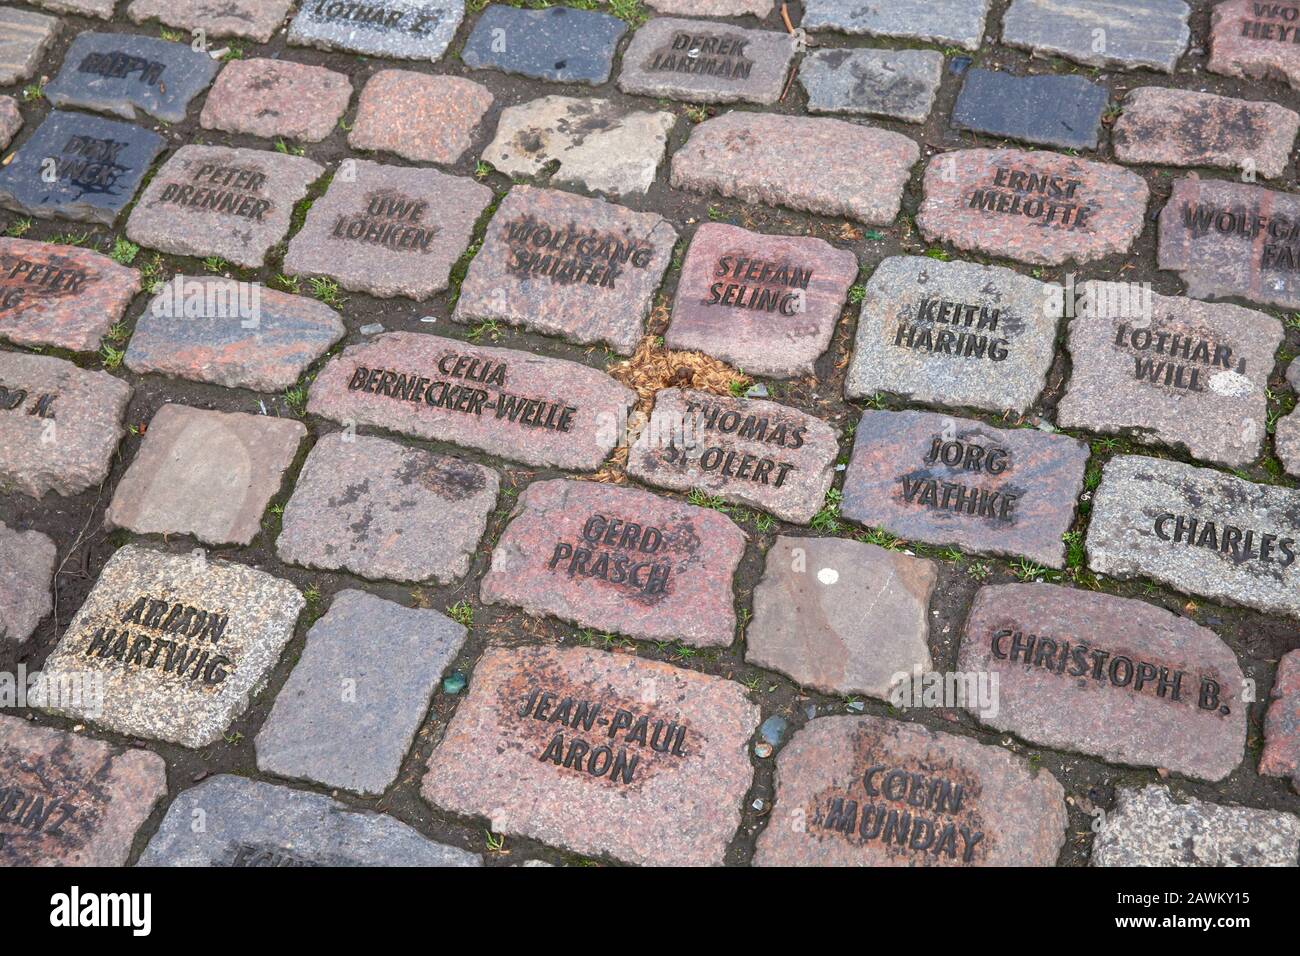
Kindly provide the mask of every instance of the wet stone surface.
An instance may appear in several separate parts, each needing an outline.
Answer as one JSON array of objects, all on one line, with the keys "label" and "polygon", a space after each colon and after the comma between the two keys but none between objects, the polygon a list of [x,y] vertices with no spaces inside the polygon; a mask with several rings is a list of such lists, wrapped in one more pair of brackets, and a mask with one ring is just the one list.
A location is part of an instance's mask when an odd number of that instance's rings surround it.
[{"label": "wet stone surface", "polygon": [[[147,171],[165,146],[162,138],[149,131],[126,123],[81,114],[52,111],[0,172],[0,206],[31,216],[75,220],[111,226],[134,196]],[[41,172],[46,159],[54,159],[55,182],[47,182]]]},{"label": "wet stone surface", "polygon": [[281,532],[276,545],[280,558],[289,563],[330,570],[347,570],[370,580],[433,581],[444,584],[465,576],[497,498],[499,475],[483,466],[379,438],[335,432],[320,439],[310,453],[284,511]]},{"label": "wet stone surface", "polygon": [[588,855],[604,855],[630,863],[664,866],[721,865],[728,844],[741,820],[741,804],[753,775],[746,747],[761,715],[738,683],[657,662],[584,648],[489,648],[477,665],[469,697],[459,708],[430,760],[421,793],[434,806],[462,815],[488,818],[492,832],[522,835]]},{"label": "wet stone surface", "polygon": [[[128,14],[136,24],[156,19],[169,26],[191,31],[202,29],[208,37],[241,37],[265,44],[287,16],[292,0],[221,0],[217,4],[211,0],[129,0]],[[321,0],[312,0],[313,6]]]},{"label": "wet stone surface", "polygon": [[308,631],[305,648],[256,738],[257,763],[260,770],[365,794],[381,794],[393,783],[443,672],[465,642],[466,629],[437,611],[404,607],[355,589],[338,592],[326,614]]},{"label": "wet stone surface", "polygon": [[[232,775],[219,775],[179,794],[139,860],[139,866],[265,867],[456,866],[481,866],[481,858],[466,851],[427,840],[414,829],[389,816],[356,809],[321,795]],[[203,831],[194,832],[191,824],[200,810],[206,822]]]},{"label": "wet stone surface", "polygon": [[833,30],[840,33],[861,34],[955,45],[973,51],[980,47],[990,0],[892,0],[888,3],[863,3],[858,0],[807,0],[801,26],[808,30]]},{"label": "wet stone surface", "polygon": [[0,150],[6,148],[23,125],[23,119],[16,99],[10,96],[0,96]]},{"label": "wet stone surface", "polygon": [[[1190,33],[1188,21],[1192,9],[1182,0],[1072,0],[1067,4],[1049,0],[1014,0],[1003,16],[1002,42],[1008,46],[1029,50],[1038,56],[1061,56],[1087,65],[1126,70],[1149,69],[1173,74],[1178,60],[1187,49]],[[1098,43],[1097,30],[1103,31],[1104,44]]]},{"label": "wet stone surface", "polygon": [[463,20],[465,9],[464,0],[376,0],[365,5],[337,0],[303,0],[289,26],[288,37],[289,44],[397,59],[436,61],[441,58]]},{"label": "wet stone surface", "polygon": [[1214,470],[1139,456],[1117,456],[1105,465],[1101,484],[1095,493],[1087,540],[1089,567],[1095,572],[1122,578],[1137,576],[1151,578],[1183,592],[1271,613],[1300,617],[1300,571],[1295,558],[1300,549],[1300,492],[1289,488],[1256,484]]},{"label": "wet stone surface", "polygon": [[973,67],[967,73],[952,113],[952,126],[997,137],[1065,148],[1096,150],[1103,116],[1108,97],[1106,89],[1080,76],[1037,75],[1023,76]]},{"label": "wet stone surface", "polygon": [[884,116],[924,124],[930,112],[941,81],[944,58],[940,52],[925,50],[890,50],[837,48],[810,52],[804,56],[799,69],[799,81],[807,93],[809,112]]},{"label": "wet stone surface", "polygon": [[199,121],[202,127],[269,138],[282,138],[308,142],[319,142],[331,134],[347,108],[352,92],[351,82],[346,75],[321,67],[287,61],[257,58],[231,61],[223,68],[205,102]]},{"label": "wet stone surface", "polygon": [[670,260],[677,235],[671,224],[657,214],[636,212],[619,205],[560,191],[515,185],[501,203],[488,226],[482,246],[470,265],[452,320],[465,324],[498,321],[583,344],[605,342],[620,354],[630,354],[644,333],[644,321]]},{"label": "wet stone surface", "polygon": [[365,292],[383,298],[403,296],[422,301],[447,287],[451,268],[469,245],[476,220],[492,199],[491,188],[463,177],[454,177],[435,170],[383,165],[364,160],[348,160],[347,173],[337,172],[323,197],[313,203],[302,228],[291,241],[283,265],[288,275],[325,275],[336,279],[344,289]]},{"label": "wet stone surface", "polygon": [[162,740],[198,749],[219,740],[234,718],[243,712],[288,643],[305,599],[290,583],[241,564],[205,560],[202,554],[168,555],[134,544],[117,549],[42,669],[51,681],[91,673],[103,682],[103,709],[64,702],[58,712],[131,736]]},{"label": "wet stone surface", "polygon": [[139,273],[114,262],[108,257],[87,249],[12,238],[0,238],[0,337],[24,346],[48,346],[79,352],[92,352],[98,349],[103,337],[121,318],[140,287]]},{"label": "wet stone surface", "polygon": [[753,594],[753,618],[746,630],[746,662],[786,674],[799,685],[832,695],[865,695],[887,701],[897,674],[932,670],[928,646],[930,601],[938,575],[936,563],[886,550],[875,545],[838,538],[798,537],[781,535],[767,552],[765,571]]},{"label": "wet stone surface", "polygon": [[137,534],[191,535],[207,545],[250,544],[261,528],[261,519],[308,432],[300,421],[237,412],[225,413],[166,403],[153,416],[137,454],[119,482],[104,519],[108,528],[125,528]]},{"label": "wet stone surface", "polygon": [[1141,789],[1121,788],[1116,791],[1116,807],[1104,820],[1094,842],[1091,865],[1106,867],[1162,867],[1295,866],[1300,847],[1300,818],[1293,814],[1214,804],[1186,796],[1175,796],[1166,786],[1150,785]]},{"label": "wet stone surface", "polygon": [[141,749],[125,749],[64,731],[34,725],[18,717],[0,716],[0,866],[82,866],[113,867],[125,865],[135,834],[166,791],[166,767],[161,757]]},{"label": "wet stone surface", "polygon": [[1282,656],[1278,663],[1275,680],[1269,695],[1269,702],[1264,724],[1264,747],[1258,770],[1263,775],[1289,778],[1293,789],[1300,793],[1300,650],[1293,650]]},{"label": "wet stone surface", "polygon": [[38,498],[51,491],[61,495],[73,495],[102,482],[107,475],[123,432],[122,421],[132,387],[105,372],[84,370],[65,360],[54,357],[0,352],[0,492],[7,494],[16,491]]},{"label": "wet stone surface", "polygon": [[1232,650],[1210,629],[1146,602],[1048,584],[986,586],[977,593],[966,625],[957,670],[998,675],[997,706],[982,710],[983,702],[965,704],[984,724],[1047,747],[1091,754],[1114,764],[1157,767],[1212,782],[1227,778],[1243,760],[1249,703],[1241,701],[1242,673]]},{"label": "wet stone surface", "polygon": [[218,146],[186,145],[177,150],[166,162],[143,193],[127,222],[127,235],[133,242],[171,254],[198,257],[214,256],[251,269],[261,267],[271,247],[283,240],[289,231],[294,205],[305,197],[308,187],[324,173],[324,168],[306,158],[268,151]]},{"label": "wet stone surface", "polygon": [[627,28],[622,19],[600,12],[560,7],[537,10],[525,10],[493,3],[486,8],[476,22],[461,52],[461,60],[472,69],[495,69],[545,81],[601,85],[609,79],[615,47]]},{"label": "wet stone surface", "polygon": [[[902,134],[833,119],[732,111],[695,126],[687,143],[672,156],[670,185],[696,192],[715,192],[747,202],[780,206],[832,216],[844,216],[872,224],[890,224],[897,215],[910,170],[919,157],[918,144]],[[811,178],[802,167],[788,162],[791,154],[818,156],[819,175]],[[862,156],[872,156],[872,163],[862,163]]]},{"label": "wet stone surface", "polygon": [[6,86],[31,77],[50,45],[58,34],[60,21],[55,17],[9,7],[0,8],[0,85]]},{"label": "wet stone surface", "polygon": [[1069,341],[1072,369],[1067,393],[1058,405],[1057,424],[1064,428],[1083,427],[1095,432],[1133,434],[1140,443],[1183,447],[1195,458],[1231,467],[1245,466],[1257,459],[1266,436],[1267,390],[1276,350],[1285,336],[1280,321],[1263,313],[1228,304],[1212,304],[1145,291],[1136,309],[1110,308],[1109,297],[1114,285],[1091,281],[1082,286],[1084,308],[1069,321]]},{"label": "wet stone surface", "polygon": [[668,348],[696,350],[715,356],[750,374],[783,378],[813,374],[816,361],[830,343],[848,291],[858,274],[857,256],[817,238],[765,235],[722,223],[706,222],[697,227],[683,263],[665,343]]},{"label": "wet stone surface", "polygon": [[307,411],[339,422],[372,425],[418,438],[449,442],[523,463],[595,471],[612,451],[619,436],[618,425],[634,402],[635,394],[603,372],[573,362],[417,333],[394,332],[381,335],[364,344],[351,346],[324,367],[312,386]]},{"label": "wet stone surface", "polygon": [[763,866],[1052,866],[1064,842],[1067,819],[1063,788],[1047,770],[1032,770],[1027,762],[1005,750],[913,724],[870,716],[838,716],[813,719],[794,735],[777,758],[775,806],[765,830],[759,835],[754,863]]},{"label": "wet stone surface", "polygon": [[697,488],[727,501],[750,505],[797,524],[808,524],[819,509],[834,478],[834,464],[839,452],[838,430],[815,417],[775,402],[728,397],[674,388],[657,391],[650,421],[628,453],[627,473],[647,484],[686,493]]},{"label": "wet stone surface", "polygon": [[634,488],[579,481],[551,480],[532,483],[520,496],[510,521],[493,551],[491,569],[482,580],[480,592],[482,603],[515,606],[534,616],[549,615],[582,626],[647,640],[676,640],[699,647],[730,645],[736,633],[731,580],[744,551],[745,535],[729,518],[715,511],[682,503]]},{"label": "wet stone surface", "polygon": [[455,163],[471,146],[475,132],[493,102],[493,95],[481,84],[460,77],[436,76],[405,70],[381,70],[368,80],[360,96],[354,126],[348,137],[349,147],[359,150],[387,151],[416,162]]},{"label": "wet stone surface", "polygon": [[1300,47],[1296,43],[1297,31],[1300,27],[1300,12],[1293,3],[1259,2],[1255,0],[1226,0],[1213,6],[1210,23],[1210,54],[1207,70],[1228,76],[1282,81],[1293,89],[1300,89]]},{"label": "wet stone surface", "polygon": [[1043,390],[1053,361],[1057,329],[1065,301],[1062,287],[1032,280],[1009,269],[957,261],[943,262],[926,257],[910,256],[883,259],[867,283],[857,327],[855,346],[844,389],[848,398],[869,398],[879,392],[898,394],[923,403],[1025,413]]},{"label": "wet stone surface", "polygon": [[1024,557],[1047,567],[1064,568],[1066,553],[1062,536],[1072,523],[1089,451],[1087,444],[1072,438],[1027,429],[1003,430],[975,421],[928,412],[867,410],[860,419],[843,489],[842,515],[865,526],[882,528],[905,540],[935,545],[953,545],[979,553]]},{"label": "wet stone surface", "polygon": [[19,531],[0,522],[0,641],[24,642],[53,607],[52,587],[57,553],[54,541],[44,534],[34,530]]}]

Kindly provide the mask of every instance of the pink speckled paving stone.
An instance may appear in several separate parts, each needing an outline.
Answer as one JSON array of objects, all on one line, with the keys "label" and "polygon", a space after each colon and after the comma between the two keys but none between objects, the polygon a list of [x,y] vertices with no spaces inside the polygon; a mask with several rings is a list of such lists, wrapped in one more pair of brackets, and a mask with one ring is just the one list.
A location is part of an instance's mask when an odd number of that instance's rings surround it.
[{"label": "pink speckled paving stone", "polygon": [[978,148],[938,154],[928,164],[924,178],[924,198],[915,221],[927,240],[951,242],[958,249],[985,253],[1037,264],[1058,265],[1072,260],[1080,264],[1127,251],[1142,231],[1149,189],[1142,177],[1120,167],[1050,152]]},{"label": "pink speckled paving stone", "polygon": [[124,748],[56,729],[38,726],[15,716],[0,716],[0,866],[117,867],[126,864],[134,837],[159,800],[166,795],[166,768],[162,758],[144,749]]},{"label": "pink speckled paving stone", "polygon": [[1232,650],[1209,628],[1142,601],[1048,584],[1030,583],[984,587],[977,593],[967,621],[958,662],[960,672],[997,674],[999,681],[998,705],[986,712],[969,703],[967,709],[989,726],[1051,748],[1089,753],[1113,764],[1160,767],[1192,777],[1215,781],[1225,779],[1242,761],[1247,729],[1247,704],[1241,701],[1242,673]]},{"label": "pink speckled paving stone", "polygon": [[777,759],[775,807],[758,840],[754,860],[757,866],[1053,866],[1064,843],[1067,818],[1063,789],[1052,774],[999,747],[982,744],[973,739],[879,717],[834,716],[814,719],[792,737]]},{"label": "pink speckled paving stone", "polygon": [[521,835],[588,855],[605,855],[624,862],[660,866],[719,866],[741,819],[741,804],[753,778],[747,745],[761,715],[740,684],[666,664],[592,649],[489,648],[475,668],[468,698],[461,704],[429,762],[421,793],[436,808],[486,819],[492,832]]},{"label": "pink speckled paving stone", "polygon": [[0,642],[22,642],[31,636],[40,622],[53,608],[53,583],[57,550],[53,540],[39,531],[11,528],[0,520]]},{"label": "pink speckled paving stone", "polygon": [[308,142],[319,142],[331,134],[348,106],[352,91],[351,82],[346,75],[320,67],[283,60],[257,58],[232,61],[225,66],[208,95],[200,119],[201,127],[268,138],[279,137]]},{"label": "pink speckled paving stone", "polygon": [[23,119],[16,100],[10,96],[0,96],[0,149],[6,148],[23,125]]},{"label": "pink speckled paving stone", "polygon": [[132,21],[138,24],[151,19],[156,19],[169,26],[191,31],[201,29],[210,37],[241,37],[265,44],[283,23],[293,0],[131,0],[127,11]]},{"label": "pink speckled paving stone", "polygon": [[484,85],[459,77],[432,75],[405,70],[388,69],[377,72],[367,82],[360,96],[355,122],[348,139],[349,146],[356,150],[387,151],[416,162],[455,163],[472,144],[474,134],[493,102],[493,96]]},{"label": "pink speckled paving stone", "polygon": [[1259,767],[1260,774],[1289,778],[1293,788],[1300,793],[1300,650],[1292,650],[1279,660],[1264,725],[1264,748]]},{"label": "pink speckled paving stone", "polygon": [[549,615],[583,626],[648,640],[676,640],[697,646],[729,646],[736,630],[731,580],[745,548],[745,534],[725,515],[633,488],[583,481],[553,480],[532,483],[523,493],[493,553],[491,568],[480,585],[483,603],[517,606],[534,616]]},{"label": "pink speckled paving stone", "polygon": [[445,441],[525,463],[588,471],[598,469],[619,440],[619,427],[635,400],[635,394],[605,373],[574,362],[417,333],[392,332],[346,349],[322,369],[311,388],[308,411],[343,423],[366,424],[428,440]]},{"label": "pink speckled paving stone", "polygon": [[[811,118],[734,110],[700,124],[692,132],[689,141],[674,154],[671,166],[671,186],[698,192],[715,192],[747,202],[767,204],[832,216],[844,216],[873,224],[889,224],[897,216],[910,171],[920,155],[916,142],[899,133],[829,118]],[[815,170],[791,160],[791,156],[817,157]]]},{"label": "pink speckled paving stone", "polygon": [[754,376],[790,377],[813,374],[816,360],[828,347],[848,291],[858,274],[857,255],[814,237],[765,235],[722,223],[705,222],[697,228],[683,263],[665,344],[670,349],[696,350],[718,357]]},{"label": "pink speckled paving stone", "polygon": [[1210,26],[1210,55],[1207,67],[1211,72],[1237,77],[1272,80],[1289,83],[1294,90],[1300,88],[1300,9],[1295,2],[1264,2],[1260,0],[1227,0],[1213,7]]}]

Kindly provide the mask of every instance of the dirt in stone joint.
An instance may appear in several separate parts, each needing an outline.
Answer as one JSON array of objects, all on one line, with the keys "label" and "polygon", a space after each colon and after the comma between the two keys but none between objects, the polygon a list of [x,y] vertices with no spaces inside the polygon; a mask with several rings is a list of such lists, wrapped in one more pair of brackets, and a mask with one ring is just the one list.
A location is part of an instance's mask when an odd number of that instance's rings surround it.
[{"label": "dirt in stone joint", "polygon": [[[292,641],[248,710],[234,721],[223,741],[199,750],[131,739],[39,713],[36,721],[124,744],[144,745],[167,760],[169,793],[137,835],[130,861],[135,861],[177,793],[216,773],[276,779],[256,769],[252,741],[303,648],[306,632],[341,589],[358,588],[396,602],[441,610],[464,603],[474,614],[468,640],[452,667],[474,681],[473,667],[488,645],[580,644],[661,661],[742,682],[766,718],[778,714],[790,722],[785,741],[813,715],[864,713],[897,718],[1004,747],[1054,775],[1065,789],[1070,819],[1059,865],[1085,865],[1091,850],[1093,811],[1113,809],[1116,788],[1165,782],[1177,792],[1213,802],[1296,812],[1300,802],[1285,780],[1258,776],[1263,717],[1279,656],[1298,645],[1295,622],[1185,596],[1149,582],[1097,579],[1086,570],[1081,542],[1100,467],[1114,455],[1131,452],[1192,462],[1184,453],[1076,431],[1093,449],[1066,572],[1057,574],[1016,562],[908,544],[849,524],[828,508],[811,528],[789,525],[741,507],[727,508],[751,542],[734,579],[739,639],[725,650],[633,641],[478,603],[478,586],[517,497],[530,482],[563,475],[555,470],[523,468],[456,446],[399,438],[404,443],[487,464],[503,474],[501,495],[467,577],[447,586],[384,584],[286,565],[274,553],[280,517],[311,443],[304,443],[252,547],[207,549],[209,556],[254,566],[294,583],[309,599]],[[869,699],[851,700],[804,690],[785,677],[744,663],[743,632],[766,551],[780,533],[840,535],[887,544],[937,560],[940,575],[931,606],[930,649],[936,671],[956,669],[960,630],[980,585],[1044,579],[1141,599],[1210,627],[1232,648],[1255,689],[1244,761],[1218,785],[1042,748],[983,728],[963,710],[900,709]],[[734,375],[711,360],[662,354],[654,338],[665,326],[686,246],[698,223],[719,220],[763,233],[816,236],[858,255],[861,286],[883,258],[904,253],[1003,265],[1045,281],[1098,279],[1150,283],[1157,293],[1180,296],[1184,288],[1175,274],[1156,270],[1156,219],[1182,169],[1131,166],[1150,186],[1147,222],[1130,252],[1076,267],[1034,267],[925,243],[915,225],[926,161],[937,153],[976,146],[1034,147],[951,129],[948,122],[962,79],[951,71],[955,60],[1020,73],[1079,74],[1108,88],[1112,110],[1128,90],[1141,86],[1173,86],[1253,100],[1268,99],[1300,112],[1300,94],[1276,81],[1243,81],[1206,73],[1210,0],[1193,0],[1191,49],[1174,75],[1094,69],[1060,58],[1035,59],[995,43],[1009,0],[992,0],[984,46],[976,52],[948,49],[940,91],[925,126],[871,117],[865,123],[905,134],[922,145],[896,221],[874,227],[669,188],[666,161],[647,195],[620,198],[625,207],[660,213],[678,229],[680,240],[640,348],[633,359],[490,323],[468,328],[448,321],[467,260],[453,268],[451,290],[423,303],[341,292],[347,336],[309,369],[301,388],[342,348],[368,339],[359,330],[370,323],[565,358],[614,372],[638,391],[644,410],[658,387],[681,386],[725,393]],[[73,497],[0,495],[0,521],[49,534],[59,547],[54,612],[25,644],[0,646],[0,670],[39,669],[116,548],[133,539],[187,554],[198,542],[105,531],[103,514],[153,415],[164,402],[303,419],[314,441],[340,426],[302,413],[306,390],[274,395],[130,373],[109,351],[93,357],[44,349],[87,368],[104,368],[134,386],[125,435],[104,485]],[[620,93],[615,83],[631,32],[620,43],[610,81],[599,87],[536,81],[466,68],[457,56],[483,4],[471,0],[465,22],[440,62],[394,61],[287,46],[283,28],[267,44],[218,39],[211,45],[242,50],[242,57],[275,57],[327,67],[352,78],[353,96],[342,123],[352,128],[362,85],[376,72],[390,68],[467,77],[487,87],[495,98],[461,161],[442,170],[471,178],[504,108],[548,95],[607,98],[620,107],[669,110],[681,117],[669,136],[669,160],[697,122],[732,109],[808,116],[805,94],[795,79],[773,107],[701,105]],[[487,864],[594,862],[530,840],[508,836],[499,851],[486,844],[487,821],[444,814],[418,796],[425,765],[460,700],[439,690],[396,782],[382,797],[366,799],[298,781],[294,785],[392,815],[438,841],[484,854]],[[926,408],[887,396],[849,403],[841,397],[859,308],[851,297],[814,378],[764,382],[772,399],[825,419],[842,431],[840,463],[847,462],[857,417],[864,408]],[[50,111],[48,101],[22,97],[23,87],[54,76],[73,37],[87,30],[158,36],[159,24],[133,25],[120,13],[110,22],[61,14],[65,26],[32,79],[4,91],[21,99],[25,124],[7,153],[22,145]],[[259,280],[278,290],[285,242],[255,271],[140,248],[131,265],[149,270],[146,283],[182,273]],[[745,865],[772,809],[776,755],[753,761],[755,777],[725,861]],[[1062,322],[1046,390],[1024,418],[943,408],[1000,427],[1027,427],[1051,421],[1071,371]],[[275,149],[275,141],[205,130],[197,124],[206,93],[194,99],[185,122],[168,126],[143,116],[136,124],[160,133],[171,151],[189,143]],[[130,210],[113,229],[54,220],[32,220],[22,238],[79,243],[111,254]],[[344,127],[317,144],[286,144],[333,171],[345,157],[371,158],[388,165],[433,167],[348,148]],[[1282,372],[1300,348],[1300,322],[1291,322],[1270,379],[1270,415],[1295,404]],[[935,48],[934,45],[819,33],[814,48]],[[1298,487],[1270,455],[1238,474],[1253,481]],[[123,350],[149,295],[137,295],[110,347]],[[330,179],[328,171],[294,215],[292,236]],[[480,176],[501,199],[512,182],[498,172]],[[1283,189],[1297,180],[1294,158],[1282,177],[1258,184]],[[0,231],[18,235],[22,216],[0,212]],[[477,223],[471,253],[478,248],[496,201]],[[1114,162],[1108,135],[1099,150],[1081,156]],[[760,25],[784,30],[779,6]],[[1226,170],[1199,170],[1203,178],[1232,179]],[[1287,313],[1242,302],[1286,321]],[[598,476],[622,478],[609,464]],[[312,283],[300,280],[298,292],[312,294]],[[790,4],[791,20],[799,23],[799,4]],[[754,17],[728,21],[755,28]]]}]

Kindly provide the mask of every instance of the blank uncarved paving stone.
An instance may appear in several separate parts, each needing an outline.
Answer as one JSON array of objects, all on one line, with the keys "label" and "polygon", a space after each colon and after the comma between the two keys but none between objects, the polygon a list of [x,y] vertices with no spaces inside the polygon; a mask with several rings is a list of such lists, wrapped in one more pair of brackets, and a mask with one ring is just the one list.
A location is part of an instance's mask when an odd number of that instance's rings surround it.
[{"label": "blank uncarved paving stone", "polygon": [[[410,827],[393,818],[339,803],[326,796],[232,775],[218,775],[178,795],[139,860],[138,866],[239,867],[362,867],[366,866],[459,867],[481,866],[481,858],[464,850],[432,842]],[[201,816],[206,824],[198,833],[191,824]]]},{"label": "blank uncarved paving stone", "polygon": [[863,2],[859,0],[807,0],[801,26],[808,30],[831,30],[851,34],[863,34],[957,45],[968,50],[978,50],[982,39],[990,0],[889,0],[885,2]]},{"label": "blank uncarved paving stone", "polygon": [[105,516],[106,527],[128,529],[139,534],[190,534],[206,544],[250,544],[260,529],[261,519],[272,497],[279,492],[283,476],[293,461],[307,428],[299,421],[258,415],[209,411],[176,404],[165,404],[154,414],[136,457],[121,479]]},{"label": "blank uncarved paving stone", "polygon": [[1180,795],[1176,797],[1167,787],[1153,784],[1140,789],[1121,788],[1116,791],[1116,808],[1105,816],[1095,838],[1090,865],[1097,867],[1208,867],[1253,866],[1295,867],[1300,853],[1300,818],[1293,814],[1243,807],[1225,806]]},{"label": "blank uncarved paving stone", "polygon": [[254,58],[229,62],[221,72],[206,99],[200,118],[201,127],[268,138],[277,137],[308,142],[319,142],[331,134],[348,106],[353,88],[347,75],[320,67],[283,60]]},{"label": "blank uncarved paving stone", "polygon": [[112,18],[117,0],[30,0],[34,6],[56,13],[65,13],[96,17],[107,20]]},{"label": "blank uncarved paving stone", "polygon": [[775,0],[646,0],[646,5],[661,14],[713,17],[736,17],[751,15],[762,19],[772,11]]},{"label": "blank uncarved paving stone", "polygon": [[492,199],[492,190],[483,184],[430,169],[383,165],[365,160],[347,160],[347,176],[337,172],[324,196],[314,202],[299,233],[291,240],[283,269],[289,275],[325,275],[336,279],[343,288],[386,298],[402,296],[422,301],[447,288],[451,269],[470,244],[475,223]]},{"label": "blank uncarved paving stone", "polygon": [[[156,0],[131,0],[127,11],[132,21],[138,24],[154,18],[169,26],[191,31],[202,29],[208,37],[241,37],[265,44],[283,22],[292,4],[292,0]],[[333,4],[337,6],[355,7],[355,4]]]},{"label": "blank uncarved paving stone", "polygon": [[461,23],[465,12],[464,0],[379,0],[363,3],[334,0],[302,0],[289,28],[288,39],[290,44],[391,58],[436,61],[442,56]]},{"label": "blank uncarved paving stone", "polygon": [[325,170],[307,158],[268,151],[218,146],[185,145],[172,155],[158,172],[131,213],[127,223],[128,238],[142,245],[176,255],[200,257],[216,256],[246,268],[260,268],[270,250],[288,234],[295,204],[305,197],[308,188]]},{"label": "blank uncarved paving stone", "polygon": [[360,96],[355,121],[348,138],[349,146],[357,150],[387,151],[417,162],[455,163],[471,145],[473,136],[493,102],[493,96],[485,86],[464,78],[390,69],[377,72],[367,82]]},{"label": "blank uncarved paving stone", "polygon": [[891,117],[915,123],[924,123],[930,112],[941,81],[944,55],[936,51],[835,48],[820,50],[805,55],[799,70],[799,79],[808,96],[808,110],[815,113],[858,114]]},{"label": "blank uncarved paving stone", "polygon": [[34,530],[18,531],[0,521],[0,641],[22,642],[32,634],[41,620],[53,609],[52,585],[57,553],[55,543],[46,535]]},{"label": "blank uncarved paving stone", "polygon": [[1106,89],[1078,75],[1050,75],[1017,76],[1006,72],[972,68],[967,72],[952,114],[952,126],[998,137],[1066,148],[1095,150],[1108,97]]},{"label": "blank uncarved paving stone", "polygon": [[446,584],[465,575],[497,498],[499,474],[483,466],[379,438],[337,433],[323,437],[310,452],[284,513],[276,552],[288,563],[330,570],[344,569],[372,580],[429,581]]},{"label": "blank uncarved paving stone", "polygon": [[438,681],[465,641],[467,630],[438,611],[405,607],[356,590],[344,590],[336,595],[327,613],[309,629],[303,651],[256,738],[257,765],[263,771],[369,795],[381,794],[396,779],[402,761],[425,714]]},{"label": "blank uncarved paving stone", "polygon": [[23,125],[24,121],[16,99],[11,96],[0,96],[0,150],[6,148]]},{"label": "blank uncarved paving stone", "polygon": [[753,593],[753,618],[746,630],[746,662],[783,673],[802,686],[835,695],[863,694],[887,700],[898,673],[930,672],[929,635],[929,603],[938,577],[935,562],[885,550],[875,545],[837,538],[797,537],[779,535],[767,554],[764,574]]},{"label": "blank uncarved paving stone", "polygon": [[1300,650],[1293,650],[1283,655],[1279,660],[1274,684],[1270,692],[1268,708],[1264,723],[1264,746],[1259,765],[1260,775],[1289,778],[1292,788],[1300,793]]},{"label": "blank uncarved paving stone", "polygon": [[627,28],[623,20],[605,13],[559,6],[538,10],[525,10],[493,3],[486,8],[476,22],[461,52],[461,60],[472,69],[496,69],[541,80],[599,85],[608,80],[617,43]]},{"label": "blank uncarved paving stone", "polygon": [[1061,56],[1087,65],[1128,70],[1147,69],[1173,74],[1178,60],[1187,49],[1190,32],[1188,21],[1192,9],[1182,0],[1070,0],[1069,4],[1054,0],[1014,0],[1003,16],[1002,43],[1043,56]]},{"label": "blank uncarved paving stone", "polygon": [[31,76],[60,29],[60,22],[57,18],[4,6],[0,11],[0,85],[7,86]]},{"label": "blank uncarved paving stone", "polygon": [[1300,477],[1300,411],[1294,411],[1277,421],[1275,428],[1274,445],[1276,454],[1288,474]]},{"label": "blank uncarved paving stone", "polygon": [[654,182],[656,171],[666,152],[668,134],[677,118],[670,112],[629,111],[605,99],[583,99],[560,96],[549,96],[502,110],[494,139],[482,153],[482,159],[509,177],[535,176],[554,163],[560,164],[549,181],[616,196],[647,191]]},{"label": "blank uncarved paving stone", "polygon": [[1297,44],[1297,31],[1300,27],[1300,11],[1293,2],[1262,2],[1258,0],[1226,0],[1212,7],[1210,25],[1210,55],[1207,68],[1211,72],[1236,77],[1273,80],[1288,83],[1292,89],[1300,89],[1300,48]]}]

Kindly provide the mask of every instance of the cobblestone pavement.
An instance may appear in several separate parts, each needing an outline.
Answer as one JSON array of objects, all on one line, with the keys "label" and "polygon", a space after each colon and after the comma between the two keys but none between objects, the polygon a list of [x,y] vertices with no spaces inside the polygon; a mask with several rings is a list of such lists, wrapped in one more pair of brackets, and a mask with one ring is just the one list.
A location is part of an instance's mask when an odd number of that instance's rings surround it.
[{"label": "cobblestone pavement", "polygon": [[0,863],[130,865],[1292,865],[1300,862],[1300,370],[1300,213],[1294,152],[1300,120],[1300,3],[1245,0],[805,0],[614,0],[527,9],[472,0],[30,0],[0,10]]}]

